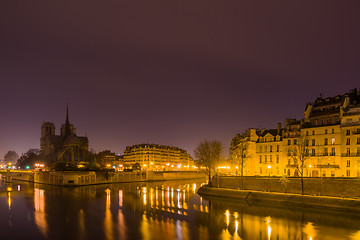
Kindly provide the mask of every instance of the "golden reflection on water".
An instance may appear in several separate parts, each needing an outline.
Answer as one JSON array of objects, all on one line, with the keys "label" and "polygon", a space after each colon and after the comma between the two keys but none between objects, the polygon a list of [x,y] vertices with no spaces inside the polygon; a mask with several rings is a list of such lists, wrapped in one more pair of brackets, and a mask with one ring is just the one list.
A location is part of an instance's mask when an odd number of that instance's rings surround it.
[{"label": "golden reflection on water", "polygon": [[[282,214],[282,209],[272,211],[264,207],[252,207],[236,204],[229,204],[214,200],[210,201],[193,194],[193,183],[171,187],[164,185],[158,187],[149,184],[135,185],[120,189],[113,187],[105,190],[106,198],[104,192],[104,188],[101,188],[102,196],[100,205],[102,214],[99,221],[103,221],[101,235],[98,239],[104,238],[109,240],[118,239],[129,239],[134,236],[131,231],[137,231],[140,239],[199,239],[203,240],[210,239],[265,239],[269,240],[284,239],[314,240],[321,239],[360,239],[360,231],[345,236],[333,228],[331,233],[318,227],[319,221],[310,222],[308,217],[301,212],[292,212],[284,209],[285,214],[290,214],[290,216]],[[45,206],[45,191],[35,187],[34,192],[35,223],[46,238],[49,234],[49,227],[46,221]],[[94,225],[89,222],[92,214],[82,205],[76,212],[78,217],[77,228],[77,239],[87,239],[91,234],[89,227]],[[15,208],[17,201],[11,202],[12,193],[8,193],[8,201],[9,207]],[[103,209],[105,200],[105,214]],[[52,207],[46,207],[48,211]]]},{"label": "golden reflection on water", "polygon": [[105,235],[106,239],[110,240],[114,239],[113,227],[113,223],[111,209],[110,210],[111,202],[111,191],[108,187],[105,191],[106,193],[106,201],[105,210],[104,227]]},{"label": "golden reflection on water", "polygon": [[11,192],[6,193],[8,194],[8,207],[10,211],[11,208]]},{"label": "golden reflection on water", "polygon": [[307,235],[308,238],[306,239],[310,240],[314,240],[316,236],[316,230],[312,222],[308,222],[303,228],[303,232]]},{"label": "golden reflection on water", "polygon": [[35,222],[38,227],[43,235],[46,237],[47,237],[48,229],[48,225],[46,220],[45,205],[45,200],[44,191],[43,189],[35,188],[34,191],[34,209],[35,207],[34,218]]},{"label": "golden reflection on water", "polygon": [[86,235],[85,219],[85,215],[83,209],[80,209],[78,216],[79,220],[79,231],[80,239],[85,239]]}]

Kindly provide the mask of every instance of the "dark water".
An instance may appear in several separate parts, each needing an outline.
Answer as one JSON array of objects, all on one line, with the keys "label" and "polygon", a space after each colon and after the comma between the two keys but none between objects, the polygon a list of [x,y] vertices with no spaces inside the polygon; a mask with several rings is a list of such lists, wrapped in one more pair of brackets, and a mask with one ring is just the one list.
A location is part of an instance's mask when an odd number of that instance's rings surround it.
[{"label": "dark water", "polygon": [[0,239],[158,239],[200,239],[296,239],[360,239],[360,216],[356,214],[287,207],[266,206],[262,204],[228,201],[216,199],[205,199],[196,194],[196,190],[204,181],[199,179],[189,181],[180,181],[145,183],[135,183],[107,185],[111,189],[106,192],[106,185],[76,188],[64,188],[20,182],[15,182],[11,184],[0,182]]}]

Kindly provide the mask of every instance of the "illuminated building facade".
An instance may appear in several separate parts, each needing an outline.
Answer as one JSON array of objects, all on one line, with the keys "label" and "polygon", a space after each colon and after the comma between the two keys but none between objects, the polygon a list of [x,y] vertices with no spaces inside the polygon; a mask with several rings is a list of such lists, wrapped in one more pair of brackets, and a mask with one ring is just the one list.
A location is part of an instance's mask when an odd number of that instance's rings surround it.
[{"label": "illuminated building facade", "polygon": [[300,120],[292,119],[286,119],[284,128],[279,124],[277,129],[250,129],[246,130],[244,134],[238,134],[233,139],[230,148],[230,159],[234,158],[234,150],[239,146],[239,142],[244,141],[249,142],[248,147],[248,153],[249,157],[246,159],[244,175],[280,176],[284,175],[289,176],[298,176],[299,174],[293,159],[290,155],[289,150],[293,146],[299,145],[299,142],[304,142],[307,158],[305,162],[304,176],[309,177],[360,177],[360,92],[355,89],[343,95],[326,98],[317,98],[313,103],[307,104],[304,114],[304,118]]},{"label": "illuminated building facade", "polygon": [[64,124],[62,124],[60,131],[60,135],[55,135],[55,127],[54,123],[50,122],[43,122],[41,127],[40,150],[41,155],[49,162],[64,161],[76,161],[78,162],[87,161],[88,155],[89,154],[88,147],[88,138],[76,135],[74,126],[70,124],[69,120],[68,107],[67,109],[66,116],[66,120]]},{"label": "illuminated building facade", "polygon": [[137,144],[139,145],[127,146],[124,152],[124,165],[132,166],[136,163],[140,164],[142,169],[155,170],[179,170],[177,169],[186,170],[192,170],[193,166],[193,160],[190,156],[186,151],[177,147],[161,145],[153,144]]}]

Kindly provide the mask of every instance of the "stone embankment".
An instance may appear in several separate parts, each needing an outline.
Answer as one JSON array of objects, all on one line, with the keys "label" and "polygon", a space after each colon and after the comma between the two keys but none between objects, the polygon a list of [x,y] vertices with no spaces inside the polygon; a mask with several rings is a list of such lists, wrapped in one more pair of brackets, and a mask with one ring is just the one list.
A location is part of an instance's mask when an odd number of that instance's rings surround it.
[{"label": "stone embankment", "polygon": [[[360,178],[348,178],[322,177],[324,178],[316,177],[311,178],[306,177],[304,180],[304,195],[326,196],[352,198],[360,198]],[[261,191],[271,192],[288,193],[301,194],[301,179],[298,177],[287,177],[289,178],[273,177],[245,176],[243,180],[244,186],[244,190]],[[235,189],[242,189],[242,185],[241,177],[237,176],[225,176],[213,180],[212,185],[222,188]]]},{"label": "stone embankment", "polygon": [[205,185],[198,189],[198,194],[202,196],[214,197],[230,199],[237,200],[246,200],[249,204],[257,202],[258,203],[260,202],[273,205],[294,205],[302,207],[313,207],[322,209],[337,210],[355,212],[360,213],[360,199],[344,198],[335,197],[317,196],[303,195],[297,194],[266,192],[255,191],[245,190],[238,190],[222,188],[210,187]]},{"label": "stone embankment", "polygon": [[121,183],[134,182],[157,181],[192,179],[206,178],[205,177],[204,173],[192,171],[180,172],[142,172],[104,172],[82,171],[34,171],[36,172],[28,171],[12,171],[8,172],[4,172],[0,173],[5,177],[6,181],[19,180],[37,183],[64,186],[83,186],[99,184]]}]

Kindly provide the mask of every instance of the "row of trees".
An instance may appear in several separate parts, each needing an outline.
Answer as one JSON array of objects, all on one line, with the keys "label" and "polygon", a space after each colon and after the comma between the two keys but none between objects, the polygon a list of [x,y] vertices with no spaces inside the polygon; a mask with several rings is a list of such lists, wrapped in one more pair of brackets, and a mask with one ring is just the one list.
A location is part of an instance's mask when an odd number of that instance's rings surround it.
[{"label": "row of trees", "polygon": [[[194,152],[199,165],[205,167],[205,171],[208,176],[209,182],[211,185],[212,175],[218,175],[218,166],[222,156],[222,152],[223,148],[221,142],[217,141],[205,141],[199,143]],[[309,157],[308,141],[307,141],[306,137],[300,137],[295,144],[288,146],[288,155],[292,158],[296,171],[300,177],[301,181],[301,193],[304,194],[304,172],[306,168],[306,161]],[[241,180],[241,189],[244,189],[244,171],[247,159],[251,157],[248,149],[249,145],[249,141],[241,140],[236,146],[233,152],[231,160],[233,164],[239,168]]]}]

